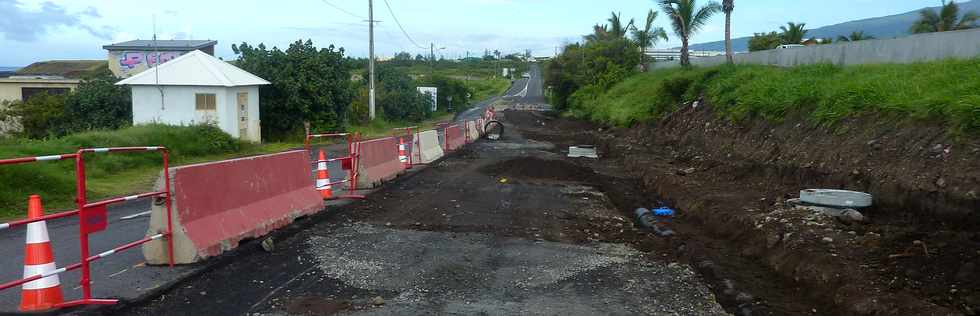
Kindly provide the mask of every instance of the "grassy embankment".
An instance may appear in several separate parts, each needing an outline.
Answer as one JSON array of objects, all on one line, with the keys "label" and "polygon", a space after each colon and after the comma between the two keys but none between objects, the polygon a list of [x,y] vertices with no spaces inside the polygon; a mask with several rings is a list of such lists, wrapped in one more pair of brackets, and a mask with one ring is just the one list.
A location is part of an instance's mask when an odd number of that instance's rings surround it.
[{"label": "grassy embankment", "polygon": [[[299,144],[277,143],[253,144],[236,140],[216,128],[200,126],[190,127],[179,127],[159,125],[147,125],[128,128],[116,131],[104,131],[86,132],[48,140],[0,139],[0,159],[73,153],[80,148],[143,146],[164,146],[169,149],[172,165],[186,164],[281,151],[303,146]],[[74,208],[75,186],[74,160],[51,162],[41,162],[18,165],[0,166],[0,218],[25,217],[27,196],[31,194],[40,194],[49,213],[54,210]],[[88,190],[87,194],[90,201],[99,199],[149,191],[162,168],[161,154],[157,152],[138,153],[89,154],[85,156]]]},{"label": "grassy embankment", "polygon": [[701,68],[660,70],[633,76],[603,93],[591,94],[584,89],[573,95],[569,115],[624,127],[639,122],[651,122],[674,110],[681,104],[703,96],[721,116],[735,121],[758,118],[779,122],[789,114],[803,115],[813,122],[832,128],[843,118],[865,115],[876,115],[884,119],[903,121],[907,120],[937,122],[946,126],[955,134],[971,134],[980,132],[980,59],[971,59],[909,64],[888,64],[839,67],[831,65],[812,65],[789,68],[744,65]]}]

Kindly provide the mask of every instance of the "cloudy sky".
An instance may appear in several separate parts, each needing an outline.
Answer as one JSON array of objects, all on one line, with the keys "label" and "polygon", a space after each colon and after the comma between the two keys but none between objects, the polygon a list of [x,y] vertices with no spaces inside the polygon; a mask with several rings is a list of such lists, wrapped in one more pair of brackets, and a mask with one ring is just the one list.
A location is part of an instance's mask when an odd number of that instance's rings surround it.
[{"label": "cloudy sky", "polygon": [[[232,59],[231,44],[244,42],[283,47],[298,39],[312,39],[319,47],[333,44],[345,48],[350,55],[367,56],[367,0],[193,0],[141,1],[97,0],[43,1],[27,0],[0,0],[0,66],[23,66],[36,61],[58,59],[105,59],[101,45],[135,39],[151,39],[154,15],[160,39],[214,39],[220,41],[215,55]],[[375,19],[380,21],[376,34],[379,55],[389,56],[399,51],[407,51],[414,54],[426,52],[430,43],[446,48],[441,52],[447,57],[481,55],[485,49],[498,49],[506,53],[532,49],[535,55],[552,55],[556,46],[579,40],[596,23],[604,21],[612,11],[622,12],[625,18],[644,19],[647,10],[655,7],[654,0],[387,0],[395,14],[415,43],[409,40],[398,27],[383,0],[375,0]],[[923,7],[939,5],[940,0],[740,0],[737,5],[734,21],[735,36],[746,36],[756,32],[773,30],[787,21],[798,21],[816,27],[863,18],[902,13]],[[692,41],[696,43],[723,39],[723,16],[718,16]],[[662,16],[658,24],[668,27]]]}]

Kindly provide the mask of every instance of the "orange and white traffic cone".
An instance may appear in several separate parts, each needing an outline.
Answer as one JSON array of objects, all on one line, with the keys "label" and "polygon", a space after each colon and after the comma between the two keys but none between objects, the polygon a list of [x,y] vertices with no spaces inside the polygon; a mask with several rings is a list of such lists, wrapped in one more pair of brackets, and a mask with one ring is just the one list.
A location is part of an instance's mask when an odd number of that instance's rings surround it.
[{"label": "orange and white traffic cone", "polygon": [[319,151],[317,167],[317,171],[316,188],[320,193],[323,199],[329,199],[333,198],[332,187],[330,183],[329,171],[328,171],[325,153],[321,148]]},{"label": "orange and white traffic cone", "polygon": [[[53,254],[45,221],[28,223],[27,228],[23,275],[25,278],[55,271],[57,267],[54,261]],[[21,302],[19,309],[23,312],[43,311],[51,309],[63,302],[63,295],[58,274],[55,274],[23,284]],[[44,213],[40,196],[36,195],[30,195],[28,203],[28,219],[34,219],[44,216]]]},{"label": "orange and white traffic cone", "polygon": [[404,142],[404,137],[399,137],[399,143],[398,147],[399,159],[400,161],[403,165],[405,169],[409,169],[411,165],[410,165],[408,157],[406,154],[406,146]]}]

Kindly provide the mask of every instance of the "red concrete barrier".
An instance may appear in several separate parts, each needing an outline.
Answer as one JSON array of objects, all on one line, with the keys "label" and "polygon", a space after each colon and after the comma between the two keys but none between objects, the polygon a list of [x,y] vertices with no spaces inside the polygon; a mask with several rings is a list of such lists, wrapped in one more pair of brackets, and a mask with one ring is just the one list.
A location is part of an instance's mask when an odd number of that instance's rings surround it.
[{"label": "red concrete barrier", "polygon": [[[234,248],[244,239],[261,237],[276,229],[288,225],[297,217],[314,213],[324,209],[324,201],[312,184],[309,153],[304,150],[178,167],[170,169],[174,216],[174,255],[176,263],[193,263]],[[161,264],[166,262],[165,243],[157,241],[144,245],[143,251],[148,263]],[[149,232],[154,233],[167,224],[161,207],[154,205]],[[157,185],[162,186],[162,178]]]},{"label": "red concrete barrier", "polygon": [[455,150],[461,147],[466,144],[466,139],[463,128],[459,125],[453,125],[445,128],[445,136],[446,150],[451,151]]},{"label": "red concrete barrier", "polygon": [[400,173],[404,172],[404,168],[398,157],[398,140],[394,137],[384,138],[360,142],[359,148],[358,171],[357,187],[366,189],[379,186],[384,182],[393,179]]}]

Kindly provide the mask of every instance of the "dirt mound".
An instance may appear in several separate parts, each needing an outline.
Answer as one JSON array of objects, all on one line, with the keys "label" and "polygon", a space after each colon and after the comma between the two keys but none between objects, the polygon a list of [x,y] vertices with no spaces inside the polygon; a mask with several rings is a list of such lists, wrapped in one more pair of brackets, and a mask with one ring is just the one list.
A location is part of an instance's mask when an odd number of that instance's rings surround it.
[{"label": "dirt mound", "polygon": [[[688,108],[675,113],[653,127],[642,126],[598,136],[606,143],[606,153],[643,177],[647,190],[680,209],[684,220],[699,224],[703,229],[729,241],[742,257],[764,264],[776,275],[806,289],[807,295],[833,304],[832,314],[872,314],[891,315],[975,313],[980,310],[980,293],[977,289],[976,265],[980,263],[980,240],[977,236],[980,182],[980,142],[972,139],[962,140],[935,126],[901,126],[873,118],[853,119],[834,129],[812,125],[802,118],[790,118],[780,123],[754,121],[736,124],[716,117],[708,104],[695,110]],[[873,193],[876,206],[862,210],[869,220],[860,224],[817,221],[809,214],[785,205],[784,201],[804,188],[839,188]]]},{"label": "dirt mound", "polygon": [[576,165],[566,161],[558,160],[548,160],[532,157],[522,157],[486,166],[479,169],[481,173],[497,177],[504,177],[518,179],[545,180],[558,181],[581,182],[591,182],[595,180],[595,175],[594,171],[588,168]]}]

